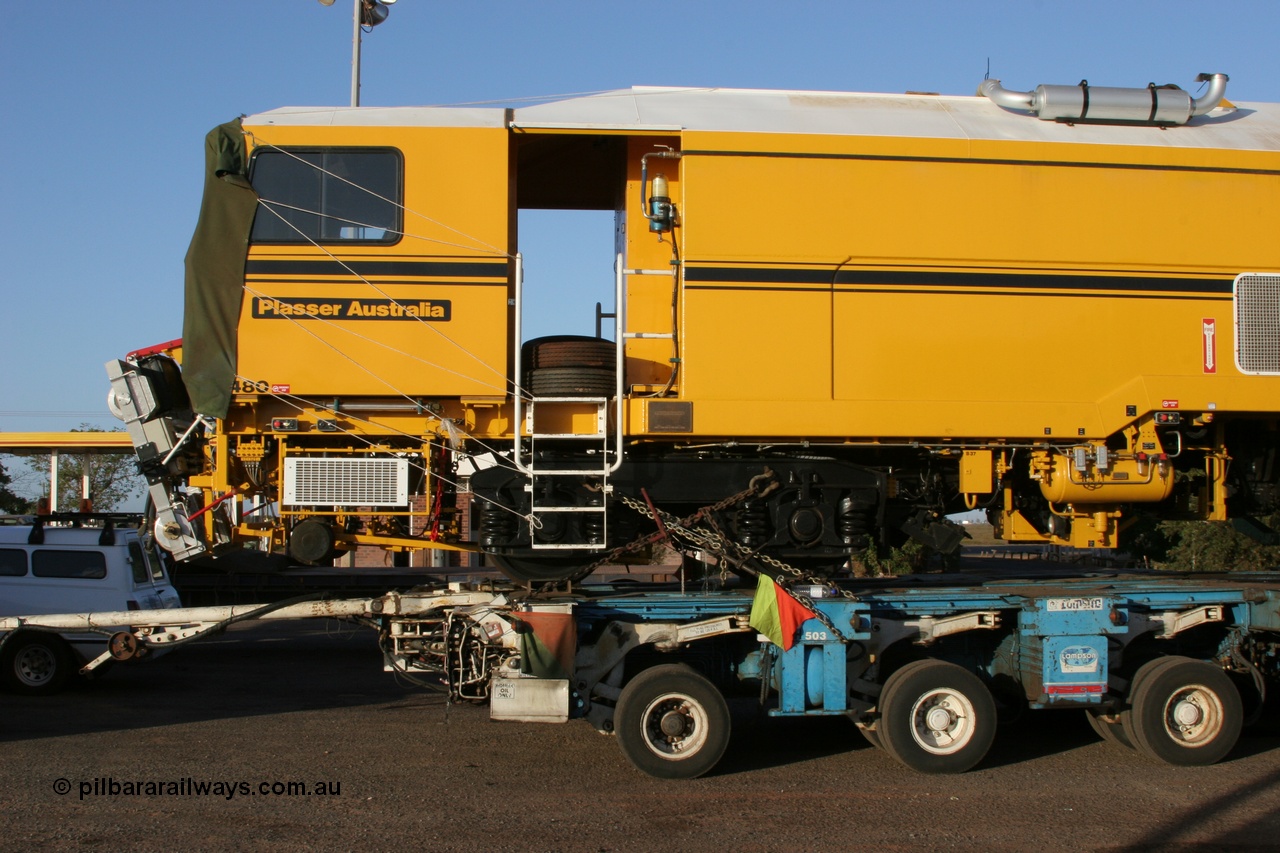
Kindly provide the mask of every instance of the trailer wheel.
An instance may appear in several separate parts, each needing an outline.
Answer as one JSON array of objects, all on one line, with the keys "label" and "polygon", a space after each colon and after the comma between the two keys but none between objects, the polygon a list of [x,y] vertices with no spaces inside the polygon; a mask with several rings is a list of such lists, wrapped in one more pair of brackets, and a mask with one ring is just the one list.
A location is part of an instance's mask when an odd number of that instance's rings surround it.
[{"label": "trailer wheel", "polygon": [[4,645],[0,662],[4,683],[16,692],[32,695],[43,695],[55,693],[62,689],[70,676],[73,664],[71,652],[64,641],[56,635],[39,632],[29,632],[16,635]]},{"label": "trailer wheel", "polygon": [[1119,748],[1132,750],[1133,746],[1118,714],[1112,713],[1105,710],[1091,708],[1084,711],[1091,727],[1100,738],[1109,745]]},{"label": "trailer wheel", "polygon": [[884,749],[899,762],[917,771],[938,774],[964,772],[976,765],[987,753],[995,736],[997,712],[991,693],[978,677],[955,664],[936,660],[924,660],[907,664],[888,678],[881,696],[880,722],[877,726]]},{"label": "trailer wheel", "polygon": [[1136,687],[1131,698],[1130,733],[1136,750],[1148,758],[1175,766],[1205,766],[1221,760],[1236,745],[1243,723],[1243,707],[1237,688],[1221,669],[1207,662],[1175,657],[1166,659],[1165,665],[1154,671]]},{"label": "trailer wheel", "polygon": [[879,729],[875,727],[870,727],[862,725],[857,725],[858,730],[870,745],[882,751],[884,747]]},{"label": "trailer wheel", "polygon": [[652,667],[639,674],[623,689],[616,708],[615,731],[624,754],[636,768],[651,776],[667,779],[689,779],[704,775],[718,763],[728,745],[731,722],[727,704],[721,693],[710,681],[687,666],[678,664]]},{"label": "trailer wheel", "polygon": [[1137,696],[1142,683],[1161,670],[1180,658],[1161,656],[1145,662],[1134,674],[1129,684],[1126,707],[1118,714],[1120,725],[1119,731],[1124,743],[1128,744],[1130,748],[1137,749],[1133,726],[1133,698]]}]

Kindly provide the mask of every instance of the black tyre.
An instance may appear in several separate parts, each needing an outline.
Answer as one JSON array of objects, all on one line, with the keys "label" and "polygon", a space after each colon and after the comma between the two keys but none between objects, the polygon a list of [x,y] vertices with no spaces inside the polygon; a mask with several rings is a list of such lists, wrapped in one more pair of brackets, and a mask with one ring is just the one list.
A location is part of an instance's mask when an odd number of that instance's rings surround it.
[{"label": "black tyre", "polygon": [[1127,705],[1117,714],[1120,724],[1120,735],[1130,748],[1136,748],[1133,727],[1133,717],[1132,700],[1137,694],[1142,683],[1154,674],[1173,662],[1177,658],[1165,657],[1158,657],[1144,663],[1135,673],[1130,681],[1127,696]]},{"label": "black tyre", "polygon": [[1185,658],[1169,658],[1164,666],[1154,671],[1138,685],[1131,698],[1130,728],[1134,747],[1141,754],[1156,761],[1177,766],[1201,766],[1216,763],[1227,755],[1236,744],[1243,724],[1243,707],[1237,688],[1220,668],[1209,663]]},{"label": "black tyre", "polygon": [[551,336],[528,341],[522,348],[522,364],[527,369],[558,367],[603,367],[613,369],[616,358],[616,345],[611,341],[592,337],[578,336]]},{"label": "black tyre", "polygon": [[1102,709],[1086,709],[1085,713],[1091,727],[1102,740],[1112,746],[1123,749],[1132,750],[1133,746],[1121,722],[1120,715],[1114,712]]},{"label": "black tyre", "polygon": [[16,635],[4,644],[0,662],[4,683],[15,692],[31,695],[43,695],[55,693],[62,689],[71,675],[73,666],[73,655],[65,642],[58,635],[40,632],[29,632]]},{"label": "black tyre", "polygon": [[878,728],[859,725],[856,727],[870,745],[878,749],[883,750],[884,748],[880,733]]},{"label": "black tyre", "polygon": [[709,680],[685,665],[661,665],[642,671],[622,690],[615,713],[615,733],[624,754],[636,768],[651,776],[667,779],[687,779],[701,776],[715,767],[727,747],[731,725],[729,709],[723,696]]},{"label": "black tyre", "polygon": [[611,396],[616,388],[615,373],[611,369],[591,367],[555,367],[534,369],[527,372],[526,390],[536,397],[575,396]]},{"label": "black tyre", "polygon": [[983,759],[992,744],[996,730],[997,710],[989,690],[976,675],[954,664],[934,659],[907,664],[889,677],[881,694],[879,736],[885,750],[899,762],[917,771],[936,774],[965,772]]}]

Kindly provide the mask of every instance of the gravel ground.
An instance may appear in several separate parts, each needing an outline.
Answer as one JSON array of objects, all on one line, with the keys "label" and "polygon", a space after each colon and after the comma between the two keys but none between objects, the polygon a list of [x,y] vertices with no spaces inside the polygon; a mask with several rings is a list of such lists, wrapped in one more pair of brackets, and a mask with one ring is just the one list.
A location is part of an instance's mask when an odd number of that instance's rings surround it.
[{"label": "gravel ground", "polygon": [[[371,630],[300,622],[292,625],[238,626],[225,636],[146,663],[119,667],[104,677],[43,700],[0,693],[0,849],[369,849],[594,851],[731,849],[737,851],[946,849],[1015,850],[1280,849],[1280,725],[1249,735],[1224,764],[1186,770],[1155,765],[1098,741],[1078,712],[1034,712],[1001,732],[987,761],[964,776],[930,777],[907,771],[871,746],[843,719],[763,721],[739,726],[724,761],[710,777],[684,782],[655,781],[629,767],[614,742],[581,722],[559,725],[492,723],[482,706],[454,705],[384,673]],[[308,785],[306,795],[272,794],[272,785]]]}]

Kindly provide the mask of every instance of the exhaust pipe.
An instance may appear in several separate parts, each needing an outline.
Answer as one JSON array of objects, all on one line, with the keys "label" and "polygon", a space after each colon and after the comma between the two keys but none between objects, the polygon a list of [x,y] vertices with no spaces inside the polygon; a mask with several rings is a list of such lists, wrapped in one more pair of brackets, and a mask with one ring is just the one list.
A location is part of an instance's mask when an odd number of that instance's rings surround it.
[{"label": "exhaust pipe", "polygon": [[1152,84],[1145,88],[1092,87],[1084,80],[1078,86],[1040,85],[1032,92],[1021,92],[1005,89],[997,79],[986,80],[978,87],[978,94],[1007,109],[1029,111],[1042,120],[1072,123],[1135,124],[1139,125],[1170,126],[1185,124],[1190,118],[1206,114],[1219,105],[1225,94],[1228,75],[1220,73],[1207,74],[1201,73],[1196,81],[1209,83],[1207,91],[1200,97],[1193,100],[1188,93],[1175,85],[1157,86]]}]

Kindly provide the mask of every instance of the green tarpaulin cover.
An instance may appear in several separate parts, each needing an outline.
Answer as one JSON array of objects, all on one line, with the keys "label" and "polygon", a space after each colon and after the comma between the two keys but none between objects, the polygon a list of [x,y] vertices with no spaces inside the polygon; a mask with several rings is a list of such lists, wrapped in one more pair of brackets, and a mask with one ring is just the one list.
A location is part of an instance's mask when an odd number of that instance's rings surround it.
[{"label": "green tarpaulin cover", "polygon": [[221,418],[227,413],[236,375],[237,329],[241,307],[248,243],[258,199],[247,178],[247,163],[240,119],[215,127],[206,137],[206,170],[204,192],[198,223],[185,259],[185,300],[183,330],[183,377],[195,412]]}]

